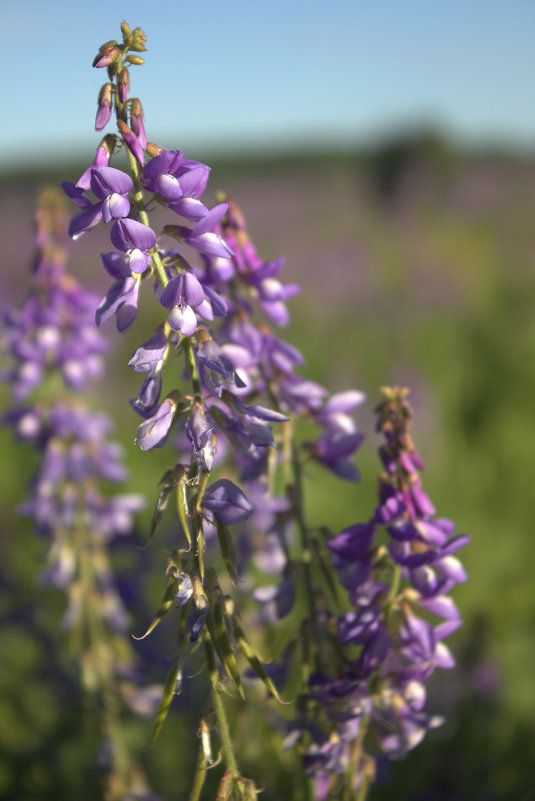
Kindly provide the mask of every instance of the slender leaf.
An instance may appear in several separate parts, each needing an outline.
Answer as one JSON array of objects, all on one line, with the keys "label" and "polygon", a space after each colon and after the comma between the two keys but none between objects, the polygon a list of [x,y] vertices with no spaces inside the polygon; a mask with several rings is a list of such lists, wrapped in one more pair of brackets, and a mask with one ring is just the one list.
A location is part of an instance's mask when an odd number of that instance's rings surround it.
[{"label": "slender leaf", "polygon": [[267,673],[260,659],[246,637],[238,622],[234,617],[233,621],[234,633],[237,643],[251,666],[268,689],[281,704],[285,704],[292,703],[283,700],[273,682]]},{"label": "slender leaf", "polygon": [[224,621],[222,608],[220,603],[216,602],[213,610],[213,617],[209,614],[207,618],[207,624],[212,641],[217,654],[228,676],[235,684],[242,699],[245,700],[245,696],[235,657],[231,645],[227,629]]},{"label": "slender leaf", "polygon": [[202,523],[200,523],[199,528],[197,535],[197,551],[199,571],[200,577],[202,582],[204,579],[204,554],[205,544]]},{"label": "slender leaf", "polygon": [[145,633],[141,636],[137,637],[132,635],[134,639],[141,640],[148,636],[155,628],[167,613],[173,604],[178,585],[178,579],[174,577],[170,578],[160,606],[152,622]]},{"label": "slender leaf", "polygon": [[238,579],[236,567],[236,555],[231,533],[228,528],[217,519],[217,531],[219,544],[222,556],[226,567],[234,586],[236,586]]},{"label": "slender leaf", "polygon": [[180,691],[182,668],[185,657],[185,654],[178,654],[174,659],[170,670],[168,674],[156,716],[155,723],[150,744],[150,748],[154,745],[163,724],[166,718],[170,704],[174,695]]},{"label": "slender leaf", "polygon": [[173,488],[173,484],[165,484],[162,488],[159,494],[158,499],[153,514],[150,526],[149,533],[148,544],[152,541],[157,527],[161,521],[164,512],[167,506],[168,500]]},{"label": "slender leaf", "polygon": [[189,517],[187,493],[187,482],[185,478],[181,478],[177,484],[177,507],[179,518],[181,523],[190,548],[191,550],[192,542],[192,538],[189,523]]}]

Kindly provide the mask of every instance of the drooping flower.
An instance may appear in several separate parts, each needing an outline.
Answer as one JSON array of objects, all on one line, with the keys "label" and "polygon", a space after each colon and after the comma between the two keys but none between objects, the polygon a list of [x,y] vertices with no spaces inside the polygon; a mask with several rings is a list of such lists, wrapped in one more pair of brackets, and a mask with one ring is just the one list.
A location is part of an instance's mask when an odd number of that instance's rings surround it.
[{"label": "drooping flower", "polygon": [[138,426],[135,442],[143,451],[149,450],[155,447],[160,447],[164,444],[174,419],[176,408],[176,401],[171,397],[167,397],[157,408],[156,412],[151,416]]},{"label": "drooping flower", "polygon": [[236,485],[228,479],[220,479],[209,486],[205,494],[203,501],[203,506],[214,514],[217,519],[225,525],[229,525],[244,522],[252,515],[254,510],[243,491]]}]

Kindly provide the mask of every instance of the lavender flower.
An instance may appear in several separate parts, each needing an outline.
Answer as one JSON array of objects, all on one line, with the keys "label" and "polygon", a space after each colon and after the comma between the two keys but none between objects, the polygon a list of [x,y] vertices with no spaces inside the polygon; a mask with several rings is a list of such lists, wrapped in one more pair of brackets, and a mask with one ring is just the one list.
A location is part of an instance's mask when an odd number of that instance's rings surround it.
[{"label": "lavender flower", "polygon": [[[334,567],[348,592],[351,608],[338,621],[338,638],[342,646],[357,646],[358,656],[341,664],[336,677],[316,673],[310,677],[309,697],[319,703],[326,721],[316,731],[308,719],[297,724],[294,734],[298,739],[306,729],[314,743],[305,749],[304,756],[308,773],[317,778],[343,776],[350,764],[352,748],[357,736],[361,744],[361,761],[355,777],[355,787],[373,778],[375,761],[381,753],[392,759],[400,759],[421,741],[428,730],[440,725],[441,719],[425,711],[425,682],[434,670],[453,668],[455,661],[443,640],[461,625],[460,615],[449,593],[455,584],[466,579],[464,569],[453,554],[469,540],[466,535],[453,536],[454,524],[436,517],[432,503],[422,488],[418,470],[423,465],[410,436],[411,411],[405,399],[406,391],[395,388],[385,390],[385,399],[377,408],[377,427],[386,440],[379,453],[387,471],[380,476],[380,502],[371,520],[348,527],[328,542]],[[387,550],[376,542],[377,532],[383,525],[391,539]],[[429,621],[429,614],[439,618],[439,623]]]},{"label": "lavender flower", "polygon": [[[285,259],[262,260],[250,239],[242,213],[233,201],[221,196],[211,208],[204,196],[211,168],[147,141],[142,106],[137,97],[129,99],[130,73],[125,65],[143,62],[135,53],[144,49],[145,36],[122,23],[123,41],[104,44],[95,59],[95,67],[107,66],[120,143],[126,146],[131,178],[109,166],[109,157],[87,169],[76,184],[66,184],[67,193],[79,209],[69,227],[75,239],[100,221],[112,222],[110,239],[116,250],[102,255],[102,264],[114,282],[95,313],[98,325],[115,315],[119,332],[128,330],[143,303],[141,287],[153,287],[162,314],[154,333],[135,349],[129,365],[145,374],[132,407],[142,418],[135,441],[143,451],[169,443],[178,450],[164,472],[151,526],[152,537],[172,494],[178,515],[177,540],[166,566],[167,588],[148,634],[170,609],[178,607],[179,626],[173,648],[173,659],[159,707],[153,740],[161,727],[173,695],[181,690],[184,662],[202,641],[217,723],[204,725],[208,731],[208,746],[204,738],[197,779],[210,761],[210,727],[219,732],[226,768],[217,797],[254,798],[255,786],[239,774],[219,689],[223,671],[241,696],[245,696],[235,654],[238,650],[274,696],[279,694],[241,627],[233,599],[222,591],[217,557],[234,583],[248,570],[245,555],[267,578],[254,577],[254,596],[261,603],[259,617],[287,617],[300,593],[307,609],[295,640],[284,651],[279,674],[287,673],[288,654],[298,647],[303,658],[302,672],[307,685],[290,739],[301,742],[307,772],[348,797],[354,787],[341,787],[348,775],[364,799],[378,752],[399,758],[438,721],[426,712],[424,681],[437,667],[451,667],[453,660],[442,640],[460,624],[459,613],[447,593],[465,575],[454,554],[467,540],[452,536],[451,523],[434,517],[434,508],[421,487],[418,470],[422,468],[404,425],[408,417],[401,393],[393,390],[379,418],[387,444],[381,450],[386,475],[381,478],[380,501],[372,520],[349,527],[328,543],[338,580],[348,591],[350,609],[335,622],[318,575],[337,594],[318,532],[305,521],[302,473],[307,460],[315,460],[339,478],[360,479],[353,457],[363,439],[352,416],[364,396],[355,390],[335,394],[300,374],[304,357],[292,345],[283,341],[263,321],[284,325],[289,319],[287,300],[299,290],[295,284],[282,284],[280,275]],[[74,474],[84,476],[85,466],[78,447],[68,453],[52,450],[47,468],[49,475],[65,475],[65,463]],[[188,222],[165,224],[160,234],[151,227],[149,212],[157,204]],[[19,410],[12,418],[21,436],[31,437],[36,423],[31,409]],[[308,442],[298,444],[291,429],[301,417],[317,429]],[[98,124],[107,123],[109,90],[103,89],[99,98]],[[42,367],[37,361],[24,379],[32,387]],[[47,515],[47,498],[42,498],[38,514]],[[178,245],[164,247],[161,240],[170,236]],[[64,575],[72,569],[68,559],[61,564]],[[388,545],[376,542],[382,528]],[[161,401],[162,387],[173,387]],[[90,188],[97,200],[94,204],[87,195]]]},{"label": "lavender flower", "polygon": [[[128,640],[129,616],[116,587],[107,551],[109,541],[132,533],[134,515],[145,503],[139,495],[123,494],[105,495],[102,482],[122,483],[126,477],[120,446],[109,439],[113,425],[105,415],[90,411],[76,393],[101,371],[101,357],[108,346],[92,325],[97,300],[65,273],[66,223],[60,200],[55,190],[47,190],[41,195],[38,215],[38,247],[30,292],[21,311],[4,308],[5,343],[14,366],[1,377],[11,383],[12,406],[2,419],[33,445],[40,458],[28,499],[20,506],[19,513],[32,517],[37,531],[49,540],[48,565],[40,574],[39,583],[65,590],[69,601],[62,620],[63,627],[76,633],[82,646],[79,656],[82,679],[87,691],[100,692],[104,706],[111,695],[116,700],[104,714],[106,737],[112,752],[120,721],[118,715],[122,696],[124,705],[137,698],[138,688],[127,675],[132,672],[133,659]],[[110,799],[126,798],[130,791],[148,792],[141,769],[136,768],[123,772],[129,756],[125,751],[119,761],[111,757],[108,780]],[[52,391],[58,378],[63,379],[63,389]],[[111,658],[102,659],[104,648]]]}]

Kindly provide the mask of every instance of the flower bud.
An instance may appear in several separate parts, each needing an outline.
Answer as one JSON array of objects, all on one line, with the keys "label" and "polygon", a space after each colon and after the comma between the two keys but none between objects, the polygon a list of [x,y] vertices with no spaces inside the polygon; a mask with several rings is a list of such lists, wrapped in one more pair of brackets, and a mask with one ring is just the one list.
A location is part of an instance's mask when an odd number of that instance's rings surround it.
[{"label": "flower bud", "polygon": [[138,98],[133,98],[130,107],[130,125],[133,132],[137,138],[142,148],[145,149],[147,143],[146,140],[146,135],[143,120],[143,111],[141,103]]},{"label": "flower bud", "polygon": [[125,60],[131,64],[140,65],[144,64],[145,62],[144,58],[140,56],[129,54],[126,58]]},{"label": "flower bud", "polygon": [[146,44],[146,35],[142,29],[138,27],[133,30],[132,35],[132,42],[130,46],[130,50],[134,50],[139,52],[146,51],[145,42]]},{"label": "flower bud", "polygon": [[123,40],[125,40],[125,41],[131,37],[131,30],[129,26],[126,21],[127,20],[122,20],[121,25],[121,31],[123,36]]},{"label": "flower bud", "polygon": [[93,61],[92,66],[98,68],[108,67],[115,62],[120,54],[120,49],[115,40],[110,40],[101,46],[97,55]]},{"label": "flower bud", "polygon": [[107,156],[107,163],[113,154],[116,144],[118,140],[115,134],[106,134],[103,138],[99,144],[98,150],[103,149]]},{"label": "flower bud", "polygon": [[152,449],[154,447],[163,445],[175,418],[176,404],[171,392],[160,405],[154,415],[146,420],[138,427],[135,442],[144,451]]},{"label": "flower bud", "polygon": [[143,144],[123,120],[118,120],[117,125],[126,145],[140,164],[142,167],[144,164],[144,148]]},{"label": "flower bud", "polygon": [[118,82],[119,96],[121,103],[125,103],[127,99],[130,88],[129,70],[124,66],[120,73]]},{"label": "flower bud", "polygon": [[161,146],[151,142],[147,142],[146,149],[147,153],[152,157],[154,157],[165,151],[165,148]]},{"label": "flower bud", "polygon": [[106,126],[110,119],[112,110],[112,84],[108,82],[103,85],[99,93],[97,113],[95,123],[95,130],[100,131]]}]

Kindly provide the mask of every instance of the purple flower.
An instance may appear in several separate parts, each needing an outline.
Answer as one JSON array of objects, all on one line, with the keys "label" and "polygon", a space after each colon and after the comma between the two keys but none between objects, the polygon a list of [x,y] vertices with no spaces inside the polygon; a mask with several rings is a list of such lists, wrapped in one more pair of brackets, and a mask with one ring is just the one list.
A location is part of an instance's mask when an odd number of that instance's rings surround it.
[{"label": "purple flower", "polygon": [[104,222],[108,222],[112,219],[120,219],[128,216],[130,205],[127,194],[135,188],[129,175],[118,169],[107,166],[99,166],[91,171],[90,183],[91,189],[97,198],[102,201],[102,218]]},{"label": "purple flower", "polygon": [[146,139],[144,135],[144,128],[142,122],[138,128],[143,132],[140,138],[128,126],[123,120],[119,119],[117,122],[117,126],[122,136],[127,147],[137,160],[142,168],[144,164],[144,152],[146,144]]},{"label": "purple flower", "polygon": [[148,262],[148,256],[147,251],[156,245],[157,238],[155,232],[149,227],[138,221],[128,218],[114,221],[109,235],[113,245],[119,250],[125,253],[129,270],[137,274],[142,274],[146,269]]},{"label": "purple flower", "polygon": [[144,451],[149,450],[157,446],[160,447],[164,444],[174,419],[176,408],[176,403],[172,398],[168,397],[159,406],[155,414],[146,420],[138,426],[135,442]]},{"label": "purple flower", "polygon": [[203,507],[211,511],[219,521],[225,525],[231,525],[237,523],[245,522],[252,515],[254,510],[243,491],[228,479],[220,479],[208,487],[203,499]]},{"label": "purple flower", "polygon": [[161,362],[167,350],[167,337],[163,325],[158,327],[148,341],[139,346],[133,354],[128,364],[137,372],[147,372],[155,370]]},{"label": "purple flower", "polygon": [[162,386],[162,380],[161,373],[151,371],[142,382],[140,389],[136,398],[130,401],[132,408],[141,416],[145,418],[152,417],[159,402]]},{"label": "purple flower", "polygon": [[196,250],[200,254],[212,257],[229,258],[232,254],[232,250],[219,234],[213,231],[217,224],[226,211],[227,205],[225,202],[214,207],[198,220],[193,230],[187,228],[182,226],[178,226],[178,233],[187,244]]},{"label": "purple flower", "polygon": [[205,188],[209,175],[210,169],[207,165],[184,158],[184,151],[164,151],[148,162],[144,171],[144,178],[150,189],[160,194],[169,203],[169,207],[177,213],[191,220],[199,220],[207,214],[208,210],[199,199]]},{"label": "purple flower", "polygon": [[219,397],[221,397],[222,389],[224,382],[237,385],[242,387],[243,384],[237,375],[232,361],[228,358],[216,342],[210,338],[206,338],[199,344],[197,352],[197,359],[199,368],[199,372],[201,381],[205,387]]},{"label": "purple flower", "polygon": [[101,302],[96,312],[95,320],[98,327],[115,313],[116,321],[117,330],[121,333],[125,331],[131,326],[135,319],[137,314],[137,310],[139,287],[139,280],[133,277],[129,277],[124,279],[114,282],[104,299]]},{"label": "purple flower", "polygon": [[163,306],[171,310],[168,317],[169,324],[173,330],[179,331],[185,336],[190,336],[197,329],[197,319],[195,311],[199,309],[205,298],[205,293],[199,281],[192,272],[184,272],[172,278],[162,293],[160,300]]},{"label": "purple flower", "polygon": [[110,120],[112,111],[112,85],[109,83],[105,83],[102,87],[99,94],[97,113],[95,123],[95,130],[98,131],[102,130]]},{"label": "purple flower", "polygon": [[186,423],[186,431],[193,448],[193,455],[195,460],[201,469],[207,471],[211,470],[214,457],[214,446],[212,442],[212,437],[214,430],[214,425],[207,421],[202,409],[199,405],[195,405],[194,409]]},{"label": "purple flower", "polygon": [[328,468],[339,477],[353,481],[360,481],[360,472],[350,457],[353,455],[364,439],[364,435],[359,433],[343,434],[332,434],[326,431],[311,447],[311,452],[315,459]]}]

